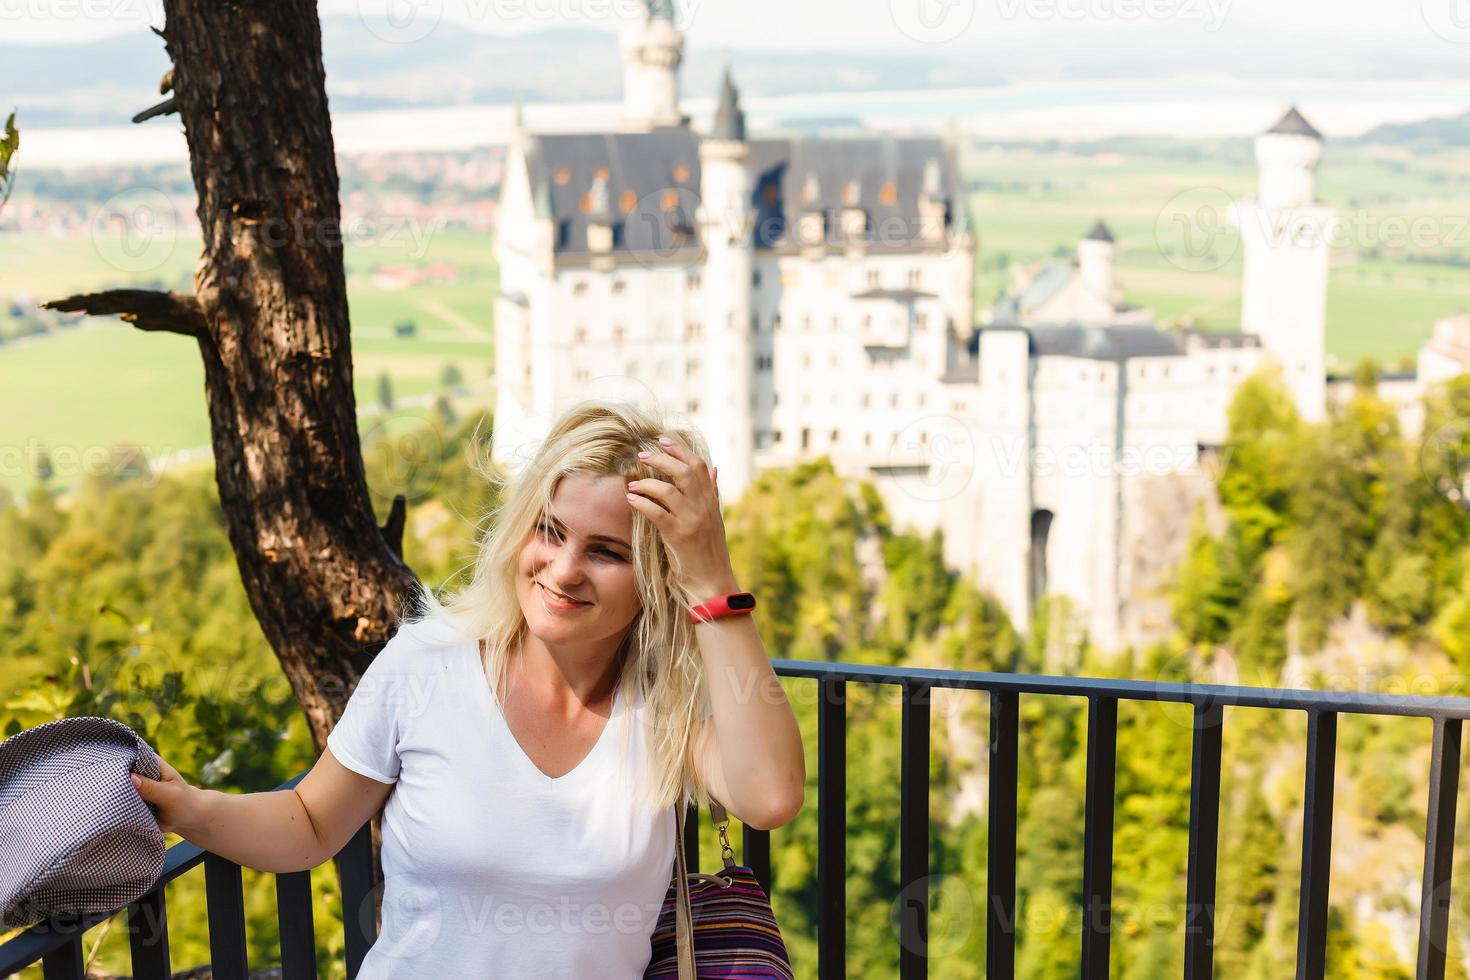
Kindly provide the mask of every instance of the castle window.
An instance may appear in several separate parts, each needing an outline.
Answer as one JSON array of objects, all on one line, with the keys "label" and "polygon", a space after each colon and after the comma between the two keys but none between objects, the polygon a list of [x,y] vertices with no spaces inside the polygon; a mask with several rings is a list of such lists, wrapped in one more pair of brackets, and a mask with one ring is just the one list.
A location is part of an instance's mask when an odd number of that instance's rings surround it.
[{"label": "castle window", "polygon": [[575,380],[579,383],[587,383],[589,380],[589,371],[586,369],[578,369],[574,374]]},{"label": "castle window", "polygon": [[805,427],[801,428],[801,449],[808,449],[810,445],[810,429]]},{"label": "castle window", "polygon": [[614,343],[620,344],[624,342],[625,336],[625,331],[623,325],[614,325],[612,332],[612,339]]},{"label": "castle window", "polygon": [[685,327],[685,333],[686,339],[696,339],[702,336],[702,323],[695,321],[689,321]]},{"label": "castle window", "polygon": [[895,392],[890,395],[890,407],[895,408],[899,407],[899,394]]},{"label": "castle window", "polygon": [[572,292],[574,296],[583,296],[587,291],[588,286],[586,281],[577,281],[573,285]]},{"label": "castle window", "polygon": [[696,357],[692,357],[686,360],[686,374],[691,375],[698,374],[700,369],[700,360]]},{"label": "castle window", "polygon": [[752,286],[758,288],[761,284],[761,274],[759,269],[757,269],[752,271]]},{"label": "castle window", "polygon": [[810,315],[804,315],[803,320],[803,329],[809,332],[812,328],[812,319]]},{"label": "castle window", "polygon": [[831,320],[831,328],[834,332],[840,330],[840,316],[834,315]]},{"label": "castle window", "polygon": [[608,167],[602,166],[597,169],[594,174],[594,180],[607,181],[610,177],[610,171]]},{"label": "castle window", "polygon": [[689,180],[691,171],[689,165],[680,163],[676,165],[673,172],[675,181],[682,182]]},{"label": "castle window", "polygon": [[927,314],[919,313],[916,319],[916,323],[918,331],[924,331],[927,327],[928,317],[927,319]]},{"label": "castle window", "polygon": [[926,395],[921,392],[917,397],[917,406],[921,408],[925,407],[926,401]]},{"label": "castle window", "polygon": [[783,441],[783,430],[778,429],[773,432],[773,441],[778,444]]},{"label": "castle window", "polygon": [[1171,373],[1171,368],[1166,364],[1163,368],[1163,374],[1165,378],[1170,377]]},{"label": "castle window", "polygon": [[811,369],[811,357],[809,353],[803,353],[801,361],[802,369]]},{"label": "castle window", "polygon": [[871,447],[872,443],[872,433],[868,432],[864,434],[864,439],[863,443],[865,447]]},{"label": "castle window", "polygon": [[570,183],[571,177],[571,172],[569,168],[561,167],[555,172],[554,179],[559,186],[565,186]]},{"label": "castle window", "polygon": [[895,184],[891,181],[884,184],[880,191],[879,198],[880,202],[886,205],[893,205],[897,198]]},{"label": "castle window", "polygon": [[758,315],[753,314],[751,318],[751,333],[758,333],[760,328],[760,321]]},{"label": "castle window", "polygon": [[1217,366],[1213,364],[1209,364],[1207,369],[1207,373],[1212,376],[1216,375]]},{"label": "castle window", "polygon": [[588,331],[586,325],[578,325],[574,330],[574,341],[579,344],[588,342]]},{"label": "castle window", "polygon": [[700,290],[702,285],[702,278],[700,274],[694,273],[689,275],[688,282],[688,289],[692,292],[696,292]]},{"label": "castle window", "polygon": [[622,193],[620,200],[621,209],[625,212],[631,212],[637,207],[637,196],[633,190],[629,189],[625,189]]},{"label": "castle window", "polygon": [[611,292],[614,294],[620,294],[624,292],[626,288],[626,283],[619,279],[614,279],[611,284]]},{"label": "castle window", "polygon": [[839,355],[834,351],[830,356],[829,363],[832,368],[837,368],[839,365]]},{"label": "castle window", "polygon": [[867,285],[871,288],[878,288],[880,284],[880,272],[876,269],[869,269],[866,274]]},{"label": "castle window", "polygon": [[699,401],[696,399],[691,399],[688,403],[688,411],[691,413],[697,413],[699,410]]},{"label": "castle window", "polygon": [[909,270],[908,275],[908,286],[916,288],[921,285],[922,277],[921,269],[914,268]]},{"label": "castle window", "polygon": [[869,408],[871,405],[871,397],[870,393],[864,392],[860,398],[860,404],[862,408]]},{"label": "castle window", "polygon": [[830,443],[835,444],[839,442],[840,436],[840,430],[836,429],[831,430]]}]

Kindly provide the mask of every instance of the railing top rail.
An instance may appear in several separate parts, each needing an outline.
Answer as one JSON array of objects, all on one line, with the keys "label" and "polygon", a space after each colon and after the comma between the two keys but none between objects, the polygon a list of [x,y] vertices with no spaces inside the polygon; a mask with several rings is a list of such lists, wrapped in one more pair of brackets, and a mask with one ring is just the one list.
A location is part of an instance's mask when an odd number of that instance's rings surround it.
[{"label": "railing top rail", "polygon": [[1284,688],[997,673],[946,669],[861,665],[836,662],[772,659],[772,666],[779,675],[815,679],[827,678],[873,684],[899,685],[921,681],[931,687],[1081,697],[1101,697],[1122,700],[1163,702],[1373,715],[1388,715],[1441,719],[1470,719],[1470,698],[1369,692],[1351,693]]}]

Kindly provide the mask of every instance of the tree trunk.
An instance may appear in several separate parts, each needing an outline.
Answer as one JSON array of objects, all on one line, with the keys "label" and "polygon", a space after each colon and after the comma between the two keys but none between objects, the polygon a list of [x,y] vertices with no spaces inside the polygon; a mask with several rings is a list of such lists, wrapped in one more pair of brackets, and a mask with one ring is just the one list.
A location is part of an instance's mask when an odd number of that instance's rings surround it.
[{"label": "tree trunk", "polygon": [[[354,686],[386,639],[413,575],[400,556],[404,502],[397,498],[386,528],[377,527],[362,462],[357,426],[335,155],[326,95],[319,20],[314,0],[244,3],[227,0],[165,0],[167,51],[173,62],[173,102],[185,131],[204,242],[193,296],[122,290],[47,303],[51,308],[121,315],[141,329],[174,331],[197,338],[203,361],[217,485],[225,524],[251,606],[309,722],[318,754]],[[380,839],[374,824],[374,864]]]}]

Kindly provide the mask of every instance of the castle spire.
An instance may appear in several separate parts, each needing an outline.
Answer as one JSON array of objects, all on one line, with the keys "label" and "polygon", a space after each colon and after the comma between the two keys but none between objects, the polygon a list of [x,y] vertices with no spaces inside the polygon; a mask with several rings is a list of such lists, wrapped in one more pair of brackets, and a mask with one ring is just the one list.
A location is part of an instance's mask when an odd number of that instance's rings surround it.
[{"label": "castle spire", "polygon": [[719,99],[710,138],[743,142],[746,138],[746,129],[745,116],[740,104],[739,92],[734,82],[730,68],[726,66]]}]

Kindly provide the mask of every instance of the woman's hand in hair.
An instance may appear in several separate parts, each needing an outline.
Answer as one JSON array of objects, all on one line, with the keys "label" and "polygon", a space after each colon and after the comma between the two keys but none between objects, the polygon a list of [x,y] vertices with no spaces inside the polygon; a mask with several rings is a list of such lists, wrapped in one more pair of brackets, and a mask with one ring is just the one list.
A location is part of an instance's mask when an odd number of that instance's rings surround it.
[{"label": "woman's hand in hair", "polygon": [[681,584],[690,590],[698,601],[738,590],[728,549],[716,481],[717,471],[688,449],[667,437],[660,437],[661,452],[639,453],[640,458],[653,468],[667,475],[668,479],[643,479],[628,483],[628,498],[631,506],[652,521],[675,559]]}]

